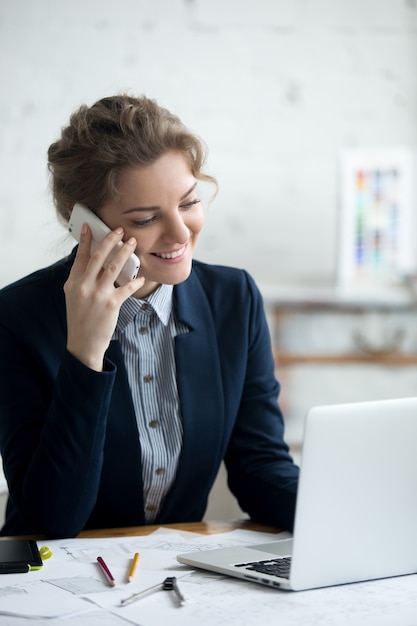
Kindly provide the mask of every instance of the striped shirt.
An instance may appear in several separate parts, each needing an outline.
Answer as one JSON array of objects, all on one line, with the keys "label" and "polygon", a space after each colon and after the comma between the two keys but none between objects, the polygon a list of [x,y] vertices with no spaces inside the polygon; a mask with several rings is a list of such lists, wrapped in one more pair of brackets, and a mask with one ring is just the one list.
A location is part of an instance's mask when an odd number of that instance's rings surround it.
[{"label": "striped shirt", "polygon": [[142,474],[144,494],[145,519],[147,523],[152,523],[160,510],[163,500],[173,483],[176,475],[182,444],[183,431],[176,380],[176,373],[174,349],[174,339],[176,335],[188,332],[188,327],[177,321],[173,307],[173,285],[162,285],[145,300],[130,297],[122,305],[113,338],[119,341],[122,349],[135,411],[142,454]]}]

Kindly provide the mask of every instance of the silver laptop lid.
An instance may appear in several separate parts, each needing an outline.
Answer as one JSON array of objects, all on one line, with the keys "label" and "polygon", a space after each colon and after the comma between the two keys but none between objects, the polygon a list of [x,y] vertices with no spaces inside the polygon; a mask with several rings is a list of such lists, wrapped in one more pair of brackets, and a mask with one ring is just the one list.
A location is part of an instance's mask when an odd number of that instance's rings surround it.
[{"label": "silver laptop lid", "polygon": [[313,407],[306,416],[304,441],[294,535],[293,558],[290,582],[292,589],[305,589],[417,572],[417,398],[400,399]]}]

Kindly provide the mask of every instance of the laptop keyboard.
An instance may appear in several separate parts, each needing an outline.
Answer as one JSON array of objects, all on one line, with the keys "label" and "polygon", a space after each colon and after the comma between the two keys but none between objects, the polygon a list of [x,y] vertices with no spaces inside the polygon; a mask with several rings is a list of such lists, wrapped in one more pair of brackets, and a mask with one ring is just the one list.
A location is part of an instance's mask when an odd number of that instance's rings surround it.
[{"label": "laptop keyboard", "polygon": [[243,563],[235,564],[235,567],[244,568],[248,570],[279,577],[289,579],[291,562],[291,557],[280,557],[280,558],[268,560],[264,560],[255,562]]}]

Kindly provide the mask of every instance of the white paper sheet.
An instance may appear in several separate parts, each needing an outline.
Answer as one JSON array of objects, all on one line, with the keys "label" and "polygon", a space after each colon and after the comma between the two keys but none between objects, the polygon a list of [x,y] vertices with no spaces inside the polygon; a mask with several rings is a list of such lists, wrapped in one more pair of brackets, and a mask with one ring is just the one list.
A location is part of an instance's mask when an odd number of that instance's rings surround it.
[{"label": "white paper sheet", "polygon": [[[64,622],[66,626],[119,626],[128,623],[144,626],[168,624],[172,626],[212,626],[217,623],[226,626],[253,626],[271,624],[284,626],[417,626],[417,576],[409,576],[302,592],[286,592],[200,570],[196,571],[177,562],[176,555],[180,552],[274,540],[275,535],[240,530],[210,535],[204,535],[161,529],[148,536],[105,539],[71,539],[49,542],[53,555],[40,571],[26,574],[2,575],[0,579],[0,626],[22,626],[34,619],[42,626],[56,626]],[[176,576],[186,604],[180,607],[172,591],[159,591],[128,606],[120,606],[120,600],[138,591],[162,582],[168,576]],[[96,561],[98,555],[103,556],[118,584],[111,588],[103,577]],[[137,550],[142,555],[134,582],[126,582],[131,559]],[[19,615],[25,614],[26,618],[5,615],[5,611]]]}]

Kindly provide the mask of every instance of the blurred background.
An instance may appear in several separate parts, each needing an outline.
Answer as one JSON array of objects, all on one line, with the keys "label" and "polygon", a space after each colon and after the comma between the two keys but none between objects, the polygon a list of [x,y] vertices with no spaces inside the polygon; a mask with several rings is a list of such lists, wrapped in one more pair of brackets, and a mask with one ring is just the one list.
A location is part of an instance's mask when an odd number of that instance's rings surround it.
[{"label": "blurred background", "polygon": [[[57,223],[48,187],[46,152],[75,108],[121,91],[152,97],[171,110],[204,139],[209,148],[208,171],[217,177],[221,189],[214,203],[207,207],[207,222],[195,255],[201,260],[246,268],[255,278],[264,294],[277,362],[277,374],[283,385],[281,400],[288,424],[288,435],[296,455],[301,449],[303,416],[311,404],[416,394],[417,376],[414,281],[417,252],[414,244],[415,188],[415,158],[417,142],[417,0],[118,0],[0,0],[0,230],[1,244],[0,287],[65,255],[73,246],[63,227]],[[394,211],[402,233],[389,271],[367,272],[364,281],[353,269],[358,249],[355,209],[367,175],[375,174],[380,182],[382,171],[399,181]],[[373,239],[380,244],[385,222],[380,216]],[[367,208],[375,210],[368,195]],[[379,190],[373,194],[380,203]]]}]

